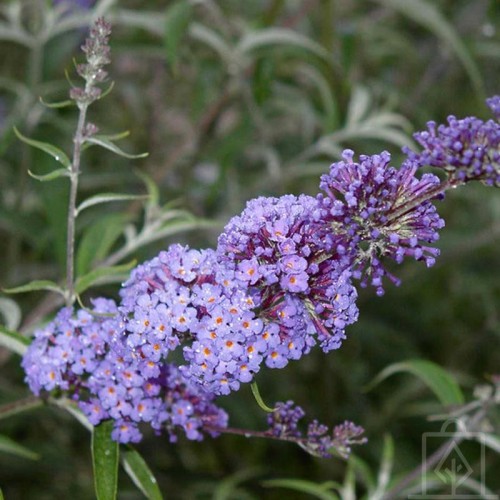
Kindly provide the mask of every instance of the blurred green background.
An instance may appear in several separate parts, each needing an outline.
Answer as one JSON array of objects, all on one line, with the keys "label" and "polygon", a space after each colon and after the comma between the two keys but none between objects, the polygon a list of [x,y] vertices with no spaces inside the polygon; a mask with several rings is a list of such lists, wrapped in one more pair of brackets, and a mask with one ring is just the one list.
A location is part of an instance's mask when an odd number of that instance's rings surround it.
[{"label": "blurred green background", "polygon": [[[80,272],[114,254],[118,263],[150,258],[173,241],[214,248],[220,228],[255,195],[316,194],[320,176],[347,146],[364,155],[389,150],[396,165],[402,159],[401,146],[414,144],[410,136],[430,119],[443,122],[449,114],[490,118],[483,99],[500,91],[500,4],[493,0],[300,0],[100,1],[90,10],[35,0],[3,1],[0,27],[0,286],[12,287],[34,279],[59,280],[64,274],[67,182],[38,183],[26,172],[43,173],[54,169],[53,159],[22,144],[13,134],[14,125],[26,135],[70,150],[77,112],[73,108],[48,109],[40,101],[66,100],[68,89],[65,71],[76,81],[72,58],[82,59],[79,49],[92,16],[103,13],[113,23],[111,78],[116,84],[110,95],[90,108],[90,118],[103,133],[132,132],[119,143],[126,152],[150,152],[147,159],[133,161],[93,147],[84,154],[80,199],[102,191],[146,193],[137,171],[148,174],[158,186],[161,204],[170,203],[177,210],[158,238],[122,257],[116,253],[124,243],[126,234],[145,223],[141,202],[93,206],[79,220]],[[394,376],[368,392],[363,389],[386,365],[414,358],[430,359],[455,375],[470,400],[474,387],[500,371],[500,252],[500,198],[494,189],[472,184],[449,194],[438,210],[447,222],[439,244],[442,254],[434,268],[411,262],[396,270],[404,283],[397,289],[389,285],[382,299],[363,289],[359,297],[360,321],[348,329],[348,339],[339,351],[326,355],[317,351],[280,371],[262,370],[257,380],[265,402],[293,399],[312,417],[331,425],[349,419],[364,426],[370,443],[353,451],[377,473],[385,433],[395,438],[395,475],[420,465],[422,433],[440,430],[441,423],[426,418],[443,410],[429,390],[409,375]],[[137,446],[155,474],[166,498],[193,499],[216,498],[311,498],[305,493],[263,486],[264,479],[294,478],[318,482],[343,480],[347,465],[342,459],[316,459],[290,444],[231,436],[195,443],[182,439],[176,445],[150,434]],[[0,420],[0,432],[38,454],[38,461],[0,452],[0,484],[6,499],[94,498],[88,432],[65,412],[50,407]],[[265,429],[265,414],[257,406],[247,385],[237,393],[219,400],[235,427]],[[0,348],[0,405],[29,395],[17,357]],[[59,306],[52,296],[39,292],[12,297],[20,307],[23,331],[28,334]],[[486,472],[489,488],[498,491],[499,456],[486,450]],[[143,498],[122,470],[119,499]],[[85,296],[118,296],[116,283],[94,289]],[[114,234],[107,248],[98,247],[107,230]],[[478,451],[470,444],[471,458]],[[96,247],[95,259],[88,250]]]}]

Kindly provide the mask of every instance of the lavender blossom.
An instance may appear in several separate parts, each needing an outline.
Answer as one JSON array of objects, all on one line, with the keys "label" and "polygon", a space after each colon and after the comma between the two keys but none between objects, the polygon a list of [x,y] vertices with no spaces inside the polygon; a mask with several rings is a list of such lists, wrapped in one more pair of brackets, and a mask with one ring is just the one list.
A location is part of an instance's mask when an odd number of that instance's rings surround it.
[{"label": "lavender blossom", "polygon": [[[407,148],[403,150],[412,161],[416,161],[421,166],[426,165],[443,169],[447,174],[450,184],[456,185],[475,180],[481,181],[488,185],[500,186],[500,124],[493,120],[484,121],[475,117],[467,117],[463,119],[458,119],[454,116],[449,116],[447,125],[443,124],[439,125],[432,121],[428,122],[428,130],[417,133],[413,136],[423,149],[416,153]],[[500,96],[494,96],[486,101],[498,121],[500,118]]]},{"label": "lavender blossom", "polygon": [[212,403],[214,395],[191,383],[183,377],[178,368],[168,364],[156,364],[152,367],[123,343],[124,324],[113,301],[99,299],[94,302],[93,314],[80,310],[74,317],[70,308],[63,309],[52,323],[38,331],[22,362],[28,384],[33,392],[38,395],[42,392],[64,391],[70,393],[92,424],[96,425],[107,419],[114,419],[113,439],[124,443],[138,441],[143,437],[138,424],[147,423],[157,432],[167,429],[172,441],[176,439],[175,431],[181,427],[189,439],[201,440],[204,426],[208,425],[220,428],[227,426],[227,414]]},{"label": "lavender blossom", "polygon": [[440,181],[435,175],[425,174],[419,179],[415,176],[418,166],[416,162],[405,161],[399,170],[389,165],[391,155],[385,151],[379,155],[367,156],[361,155],[359,163],[354,161],[354,154],[350,149],[343,152],[343,161],[335,163],[331,166],[330,173],[322,176],[320,186],[325,194],[319,194],[317,200],[323,211],[323,220],[328,224],[333,235],[342,235],[346,243],[346,253],[353,255],[353,276],[361,281],[362,286],[370,284],[376,288],[378,295],[384,293],[382,279],[386,275],[397,285],[400,281],[387,270],[381,262],[382,258],[390,258],[400,264],[406,256],[422,260],[429,266],[433,265],[439,250],[424,243],[434,243],[439,237],[438,230],[444,226],[444,222],[438,215],[435,208],[428,199],[440,195]]},{"label": "lavender blossom", "polygon": [[345,243],[341,236],[332,234],[321,219],[321,206],[315,198],[304,195],[298,197],[287,195],[280,198],[258,198],[249,202],[242,214],[231,219],[219,238],[217,251],[221,256],[221,262],[233,270],[239,287],[248,289],[252,295],[258,296],[260,319],[279,326],[279,341],[266,360],[267,366],[281,368],[291,359],[299,359],[303,354],[307,354],[316,342],[314,335],[325,352],[338,348],[345,337],[345,327],[357,320],[356,291],[350,282],[349,257],[345,252]]},{"label": "lavender blossom", "polygon": [[239,290],[233,279],[233,275],[218,264],[216,252],[209,250],[197,251],[178,245],[172,245],[169,250],[136,268],[122,290],[122,301],[120,309],[126,323],[123,341],[129,348],[140,356],[144,363],[150,363],[154,366],[182,343],[184,356],[187,364],[180,367],[184,376],[213,394],[226,394],[239,388],[241,384],[251,381],[260,368],[265,350],[264,333],[264,322],[255,315],[256,302],[247,290]]}]

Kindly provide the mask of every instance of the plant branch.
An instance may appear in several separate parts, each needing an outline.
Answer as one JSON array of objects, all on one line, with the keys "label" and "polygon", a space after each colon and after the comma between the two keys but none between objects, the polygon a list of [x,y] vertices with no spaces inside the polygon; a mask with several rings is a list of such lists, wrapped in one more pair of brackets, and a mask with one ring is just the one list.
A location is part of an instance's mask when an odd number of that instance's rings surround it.
[{"label": "plant branch", "polygon": [[86,116],[88,104],[82,103],[79,107],[80,110],[77,127],[73,141],[74,144],[70,178],[70,193],[68,209],[67,226],[67,243],[66,266],[66,306],[71,306],[75,300],[74,281],[74,258],[75,236],[76,208],[76,203],[78,187],[78,180],[80,171],[81,155],[81,151],[84,140],[84,135]]}]

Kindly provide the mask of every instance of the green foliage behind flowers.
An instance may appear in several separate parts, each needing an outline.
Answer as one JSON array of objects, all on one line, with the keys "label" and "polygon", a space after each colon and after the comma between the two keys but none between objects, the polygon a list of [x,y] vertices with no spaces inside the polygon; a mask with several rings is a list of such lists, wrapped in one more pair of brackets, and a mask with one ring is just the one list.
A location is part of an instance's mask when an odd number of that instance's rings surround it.
[{"label": "green foliage behind flowers", "polygon": [[[384,0],[353,2],[335,0],[232,2],[142,2],[127,1],[65,2],[7,1],[1,6],[0,33],[0,163],[1,287],[30,293],[0,297],[1,326],[0,381],[0,488],[6,498],[91,497],[95,494],[89,436],[73,417],[88,424],[73,402],[53,392],[41,400],[30,396],[18,363],[32,333],[52,321],[57,310],[78,296],[82,310],[98,295],[118,299],[118,284],[128,279],[130,269],[175,242],[200,248],[214,247],[222,226],[253,197],[317,193],[318,179],[347,147],[368,155],[391,151],[393,166],[402,164],[401,146],[428,160],[433,142],[420,134],[415,145],[410,134],[432,119],[442,124],[451,113],[459,119],[472,115],[485,122],[491,118],[483,99],[498,92],[499,10],[494,1],[461,2]],[[349,326],[341,351],[327,355],[316,350],[282,370],[262,370],[256,378],[264,401],[294,400],[321,422],[353,420],[365,428],[369,443],[355,449],[348,462],[315,458],[288,443],[232,435],[194,443],[182,438],[173,445],[147,431],[137,450],[121,446],[122,467],[115,485],[116,460],[106,424],[94,431],[95,486],[100,498],[111,498],[116,488],[124,495],[136,495],[137,488],[150,498],[206,498],[280,498],[307,494],[322,498],[391,498],[421,492],[420,476],[410,474],[421,464],[423,434],[442,431],[442,420],[453,419],[458,431],[482,429],[486,451],[482,464],[477,441],[458,441],[477,474],[483,465],[487,479],[483,495],[499,490],[494,472],[499,466],[498,377],[499,321],[499,199],[496,190],[473,184],[450,192],[437,209],[447,225],[436,244],[442,254],[430,271],[418,263],[384,263],[384,275],[396,274],[404,283],[398,289],[384,282],[384,298],[361,289],[358,296],[359,322]],[[73,87],[80,85],[71,58],[83,63],[78,51],[93,20],[103,14],[112,26],[110,76],[90,109],[78,139],[82,152],[75,212],[74,267],[68,273],[68,179],[73,176],[76,108],[70,105],[65,71]],[[265,433],[265,416],[247,388],[216,401],[236,426]],[[366,240],[349,242],[366,251],[362,269],[381,269],[373,260],[381,246],[366,249]],[[397,254],[395,238],[384,240],[384,222],[377,221],[380,240]],[[446,491],[439,477],[428,475],[429,484],[439,492]],[[286,284],[289,293],[304,293],[300,282]],[[464,492],[478,492],[478,483],[464,481]],[[74,97],[81,108],[91,86]],[[355,185],[346,184],[341,192],[358,196]],[[346,210],[330,215],[333,225],[346,215]],[[92,73],[77,65],[77,73],[87,78]],[[443,134],[453,134],[451,121]],[[291,435],[274,429],[281,439]],[[149,156],[132,160],[146,150]]]}]

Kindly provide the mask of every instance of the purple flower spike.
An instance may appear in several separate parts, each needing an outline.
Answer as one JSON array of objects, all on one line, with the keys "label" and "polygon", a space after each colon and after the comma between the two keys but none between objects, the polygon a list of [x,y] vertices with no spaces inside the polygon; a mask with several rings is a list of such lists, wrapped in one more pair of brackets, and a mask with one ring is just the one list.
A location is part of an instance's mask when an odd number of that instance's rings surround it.
[{"label": "purple flower spike", "polygon": [[[439,125],[432,121],[428,123],[428,130],[416,133],[414,137],[421,147],[423,151],[415,153],[407,148],[403,150],[410,160],[416,161],[421,167],[426,165],[443,169],[449,177],[449,181],[456,185],[475,180],[481,181],[488,185],[500,186],[500,124],[493,120],[484,121],[475,117],[467,117],[463,119],[458,119],[454,116],[449,116],[447,125],[443,124]],[[488,105],[497,120],[500,120],[500,96],[495,96],[487,100]]]},{"label": "purple flower spike", "polygon": [[341,235],[345,238],[348,254],[352,253],[354,259],[353,276],[361,281],[362,286],[369,284],[375,287],[379,295],[383,294],[382,278],[387,275],[395,284],[399,284],[399,280],[387,271],[381,262],[381,258],[388,257],[400,264],[406,256],[422,260],[429,266],[434,263],[438,250],[422,243],[434,243],[438,238],[438,230],[444,226],[444,222],[438,215],[435,208],[428,199],[434,192],[437,197],[440,192],[440,181],[435,175],[425,174],[419,179],[415,176],[418,166],[416,162],[406,161],[399,170],[389,166],[390,154],[385,151],[379,155],[367,156],[361,155],[359,162],[354,161],[354,153],[350,150],[345,150],[342,161],[332,164],[330,173],[322,176],[320,188],[326,193],[318,195],[318,200],[324,211],[323,217],[330,227],[330,231],[335,235]]}]

